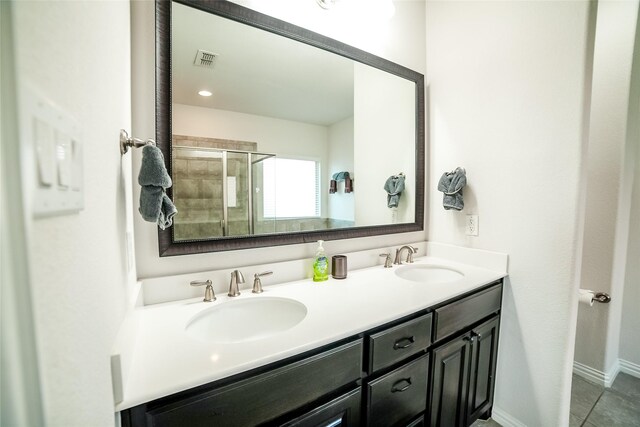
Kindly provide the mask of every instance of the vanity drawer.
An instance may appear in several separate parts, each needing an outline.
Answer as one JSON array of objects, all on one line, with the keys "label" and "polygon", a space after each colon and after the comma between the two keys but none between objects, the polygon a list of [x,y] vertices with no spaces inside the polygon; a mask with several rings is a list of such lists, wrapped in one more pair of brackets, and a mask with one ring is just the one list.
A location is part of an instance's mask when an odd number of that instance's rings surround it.
[{"label": "vanity drawer", "polygon": [[429,355],[427,354],[373,381],[368,384],[368,426],[391,426],[401,422],[407,422],[426,409]]},{"label": "vanity drawer", "polygon": [[379,369],[389,366],[428,347],[431,342],[432,314],[430,313],[421,317],[403,323],[399,325],[369,336],[369,373],[375,372]]},{"label": "vanity drawer", "polygon": [[502,285],[500,284],[473,295],[435,310],[435,325],[436,332],[435,337],[435,341],[437,341],[459,331],[491,314],[500,310],[502,291]]},{"label": "vanity drawer", "polygon": [[280,427],[317,427],[321,426],[344,427],[356,427],[360,426],[361,399],[361,390],[359,388],[337,398],[326,404],[314,409],[308,413],[284,424]]},{"label": "vanity drawer", "polygon": [[187,426],[191,427],[219,425],[243,427],[263,423],[316,400],[326,394],[340,387],[359,380],[361,376],[362,340],[358,340],[291,364],[196,396],[175,401],[150,410],[146,414],[146,426],[163,427]]}]

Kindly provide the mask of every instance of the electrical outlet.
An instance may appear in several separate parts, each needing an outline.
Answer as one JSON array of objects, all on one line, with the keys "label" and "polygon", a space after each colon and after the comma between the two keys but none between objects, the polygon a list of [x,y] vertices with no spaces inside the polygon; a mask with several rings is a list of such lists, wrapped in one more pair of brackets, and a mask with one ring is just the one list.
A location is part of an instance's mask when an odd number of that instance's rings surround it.
[{"label": "electrical outlet", "polygon": [[478,219],[478,215],[467,215],[466,218],[466,235],[473,236],[478,236],[478,225],[479,227]]}]

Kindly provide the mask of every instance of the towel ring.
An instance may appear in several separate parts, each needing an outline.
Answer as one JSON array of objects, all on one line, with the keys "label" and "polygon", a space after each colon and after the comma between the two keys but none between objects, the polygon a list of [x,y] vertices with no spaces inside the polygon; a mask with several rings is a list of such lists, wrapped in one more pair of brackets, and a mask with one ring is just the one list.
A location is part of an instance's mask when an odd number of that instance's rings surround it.
[{"label": "towel ring", "polygon": [[127,154],[129,147],[133,147],[138,148],[143,147],[147,145],[151,145],[155,146],[156,144],[155,140],[151,139],[148,139],[144,141],[138,138],[133,137],[129,137],[128,133],[124,129],[120,129],[120,136],[119,143],[121,155]]}]

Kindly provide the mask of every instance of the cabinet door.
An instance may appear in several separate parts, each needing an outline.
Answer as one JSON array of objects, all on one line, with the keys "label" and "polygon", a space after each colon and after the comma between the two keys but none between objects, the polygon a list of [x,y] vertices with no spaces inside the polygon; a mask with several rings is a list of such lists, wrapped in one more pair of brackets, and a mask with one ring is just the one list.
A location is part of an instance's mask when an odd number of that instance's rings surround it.
[{"label": "cabinet door", "polygon": [[472,424],[476,420],[485,412],[490,409],[493,400],[494,382],[496,363],[499,323],[499,318],[496,317],[475,328],[471,333],[471,365],[469,385],[468,406],[468,414],[467,425]]},{"label": "cabinet door", "polygon": [[360,415],[361,395],[360,388],[355,390],[311,411],[306,414],[286,423],[281,427],[358,427],[360,424]]},{"label": "cabinet door", "polygon": [[434,364],[433,366],[431,404],[430,411],[431,427],[457,427],[465,425],[466,399],[468,388],[468,381],[470,350],[470,334],[465,335],[446,344],[434,350],[433,355]]}]

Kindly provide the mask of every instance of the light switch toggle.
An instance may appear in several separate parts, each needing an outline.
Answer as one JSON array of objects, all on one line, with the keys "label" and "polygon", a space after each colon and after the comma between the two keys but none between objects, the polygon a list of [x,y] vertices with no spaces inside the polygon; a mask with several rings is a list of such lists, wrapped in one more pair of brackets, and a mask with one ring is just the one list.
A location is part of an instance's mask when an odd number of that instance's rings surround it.
[{"label": "light switch toggle", "polygon": [[53,137],[53,128],[43,121],[36,118],[33,119],[34,132],[34,136],[36,152],[36,158],[38,173],[38,181],[40,187],[49,187],[53,184],[54,176],[54,169],[55,159]]},{"label": "light switch toggle", "polygon": [[56,131],[56,155],[58,186],[62,188],[66,189],[71,185],[72,169],[72,164],[71,139],[66,135],[60,131]]}]

